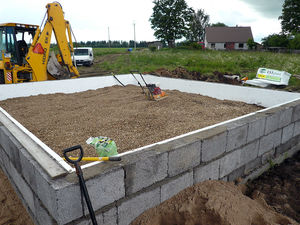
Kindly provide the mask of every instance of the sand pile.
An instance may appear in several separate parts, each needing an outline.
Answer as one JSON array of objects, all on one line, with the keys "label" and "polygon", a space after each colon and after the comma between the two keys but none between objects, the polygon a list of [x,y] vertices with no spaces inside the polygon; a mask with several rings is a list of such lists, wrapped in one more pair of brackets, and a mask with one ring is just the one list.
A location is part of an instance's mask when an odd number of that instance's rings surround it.
[{"label": "sand pile", "polygon": [[147,211],[137,218],[131,225],[173,225],[175,224],[186,225],[256,225],[278,224],[285,225],[298,223],[289,218],[277,213],[269,206],[265,202],[258,191],[254,199],[249,198],[242,193],[242,188],[230,183],[222,181],[206,181],[193,186],[182,191],[170,199],[164,202],[160,205]]}]

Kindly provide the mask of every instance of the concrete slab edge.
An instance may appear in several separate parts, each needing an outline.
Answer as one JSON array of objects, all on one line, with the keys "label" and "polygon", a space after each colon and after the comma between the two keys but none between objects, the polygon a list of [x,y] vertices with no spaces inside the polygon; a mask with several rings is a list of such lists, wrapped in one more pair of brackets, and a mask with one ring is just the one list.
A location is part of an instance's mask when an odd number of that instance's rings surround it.
[{"label": "concrete slab edge", "polygon": [[[0,121],[14,136],[26,149],[32,156],[41,166],[52,178],[58,177],[68,172],[72,172],[75,170],[70,166],[58,155],[40,140],[23,126],[10,115],[2,108],[0,106]],[[34,147],[40,148],[44,151],[33,151]],[[46,162],[44,165],[41,161],[45,156],[44,162]]]}]

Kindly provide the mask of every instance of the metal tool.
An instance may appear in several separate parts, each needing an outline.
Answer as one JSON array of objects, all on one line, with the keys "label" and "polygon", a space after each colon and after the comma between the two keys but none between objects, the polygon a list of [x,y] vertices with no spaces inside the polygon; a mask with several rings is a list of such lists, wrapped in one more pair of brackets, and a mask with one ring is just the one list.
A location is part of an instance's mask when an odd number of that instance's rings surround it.
[{"label": "metal tool", "polygon": [[[94,211],[89,196],[85,183],[85,182],[81,168],[78,163],[82,160],[83,156],[83,150],[81,146],[79,145],[77,145],[63,150],[63,154],[65,158],[69,163],[74,164],[76,171],[76,173],[79,179],[80,187],[81,191],[83,194],[85,198],[90,215],[92,222],[93,225],[98,225],[96,220]],[[71,152],[78,149],[80,150],[80,154],[78,158],[76,160],[72,160],[67,154],[69,152]]]},{"label": "metal tool", "polygon": [[[150,100],[156,100],[154,101],[160,100],[166,97],[166,93],[159,88],[159,87],[154,84],[147,84],[142,74],[138,71],[130,71],[130,72],[135,79],[138,83],[142,89],[146,97]],[[143,87],[134,75],[134,73],[138,73],[142,79],[145,84],[147,91],[145,91]]]},{"label": "metal tool", "polygon": [[145,91],[144,90],[143,86],[141,84],[134,75],[135,72],[138,72],[139,74],[139,71],[130,71],[130,72],[134,78],[138,83],[142,90],[145,95],[147,95]]},{"label": "metal tool", "polygon": [[114,78],[124,87],[126,86],[116,77],[114,73],[111,73]]}]

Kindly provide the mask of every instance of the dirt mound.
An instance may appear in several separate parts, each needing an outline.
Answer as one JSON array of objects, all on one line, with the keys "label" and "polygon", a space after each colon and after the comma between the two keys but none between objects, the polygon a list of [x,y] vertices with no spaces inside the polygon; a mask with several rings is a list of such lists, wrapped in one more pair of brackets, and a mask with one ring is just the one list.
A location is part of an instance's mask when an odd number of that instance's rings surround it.
[{"label": "dirt mound", "polygon": [[221,181],[205,181],[182,191],[175,196],[156,207],[149,210],[144,213],[135,220],[131,225],[172,225],[176,224],[193,225],[245,225],[274,224],[280,224],[284,225],[293,224],[297,224],[295,221],[274,211],[267,205],[263,199],[259,197],[255,200],[248,197],[243,194],[240,188],[232,183]]},{"label": "dirt mound", "polygon": [[[239,77],[238,79],[231,78],[233,74],[227,73],[222,73],[218,71],[216,71],[211,75],[205,75],[195,71],[189,71],[182,67],[177,67],[177,68],[173,70],[169,70],[164,68],[157,69],[156,71],[149,72],[149,74],[153,74],[153,75],[169,77],[173,78],[177,78],[195,80],[211,82],[225,83],[230,84],[236,85],[240,85],[243,84],[239,81]],[[240,74],[236,74],[234,77],[236,78]]]}]

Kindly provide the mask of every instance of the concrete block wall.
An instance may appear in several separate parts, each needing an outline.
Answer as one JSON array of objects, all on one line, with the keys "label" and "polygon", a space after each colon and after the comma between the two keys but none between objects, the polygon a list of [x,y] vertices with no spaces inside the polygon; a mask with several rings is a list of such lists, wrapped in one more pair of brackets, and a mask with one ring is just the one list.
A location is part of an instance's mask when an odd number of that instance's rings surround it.
[{"label": "concrete block wall", "polygon": [[[300,99],[280,106],[264,110],[202,130],[147,147],[142,150],[123,155],[121,162],[100,163],[83,169],[87,186],[96,215],[99,224],[128,224],[146,210],[159,204],[189,186],[210,179],[232,181],[239,177],[251,179],[268,169],[271,163],[279,163],[300,150]],[[0,163],[1,167],[9,177],[18,192],[36,224],[89,224],[87,207],[84,202],[84,215],[82,208],[80,190],[77,177],[74,172],[62,177],[51,178],[28,153],[24,147],[15,139],[5,127],[0,125]]]}]

